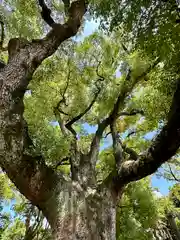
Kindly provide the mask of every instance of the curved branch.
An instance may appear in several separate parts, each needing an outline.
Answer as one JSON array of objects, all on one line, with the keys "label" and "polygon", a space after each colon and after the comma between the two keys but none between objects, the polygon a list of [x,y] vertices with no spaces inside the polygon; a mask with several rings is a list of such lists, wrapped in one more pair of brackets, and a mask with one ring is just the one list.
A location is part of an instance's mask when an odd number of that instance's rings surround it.
[{"label": "curved branch", "polygon": [[116,186],[128,183],[132,181],[138,180],[147,176],[155,172],[161,165],[167,161],[173,156],[174,156],[178,149],[180,145],[180,79],[178,79],[176,92],[175,91],[171,106],[169,113],[168,120],[166,124],[162,129],[155,139],[152,143],[149,149],[141,156],[135,161],[128,161],[123,163],[120,168],[119,173],[117,177],[115,177],[115,182]]},{"label": "curved branch", "polygon": [[88,107],[81,113],[75,117],[67,123],[65,125],[67,129],[73,133],[73,135],[77,136],[75,135],[77,135],[75,131],[72,127],[72,123],[73,124],[79,120],[87,113],[88,113],[96,101],[99,94],[101,90],[100,89],[99,87],[93,99]]},{"label": "curved branch", "polygon": [[1,27],[1,38],[0,45],[0,49],[3,49],[3,45],[5,36],[4,31],[4,23],[1,19],[0,21]]},{"label": "curved branch", "polygon": [[180,182],[180,179],[177,178],[173,172],[171,167],[169,163],[168,165],[169,169],[171,174],[175,181]]}]

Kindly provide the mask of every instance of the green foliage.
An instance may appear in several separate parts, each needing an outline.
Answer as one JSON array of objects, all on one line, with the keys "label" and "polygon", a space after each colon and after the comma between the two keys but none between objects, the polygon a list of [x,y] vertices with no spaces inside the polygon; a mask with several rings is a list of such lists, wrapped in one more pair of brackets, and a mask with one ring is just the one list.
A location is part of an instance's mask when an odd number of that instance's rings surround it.
[{"label": "green foliage", "polygon": [[19,219],[17,217],[13,222],[13,223],[8,226],[5,230],[1,236],[1,239],[4,240],[18,240],[23,239],[23,237],[25,233],[25,227],[24,223]]},{"label": "green foliage", "polygon": [[159,218],[159,212],[158,208],[159,206],[150,186],[150,181],[147,177],[146,179],[128,185],[124,193],[121,201],[118,208],[117,215],[117,240],[126,239],[139,239],[143,240],[148,239],[152,239],[152,234],[151,230],[155,227],[156,223]]},{"label": "green foliage", "polygon": [[[126,76],[130,68],[132,77],[134,80],[145,71],[158,55],[161,62],[146,76],[141,78],[132,91],[128,93],[125,103],[119,110],[129,112],[134,109],[143,110],[144,115],[126,116],[119,118],[116,124],[123,143],[140,153],[144,151],[150,144],[144,137],[148,132],[159,129],[166,120],[179,72],[179,25],[175,23],[177,15],[168,1],[139,1],[127,0],[123,1],[91,0],[91,9],[94,15],[100,17],[102,30],[115,30],[108,36],[99,31],[86,38],[82,41],[76,42],[71,39],[62,45],[57,51],[55,55],[45,60],[34,75],[24,99],[25,107],[24,116],[28,123],[29,132],[36,150],[31,154],[42,154],[47,164],[54,167],[64,158],[69,156],[71,151],[70,146],[73,140],[72,136],[64,136],[61,131],[58,122],[68,122],[87,108],[97,92],[97,84],[102,89],[92,109],[73,125],[78,135],[78,148],[84,153],[88,153],[93,134],[89,133],[88,129],[84,129],[84,123],[94,127],[107,116],[112,109],[120,91],[128,85]],[[152,238],[151,230],[155,227],[157,220],[165,216],[165,211],[173,211],[178,207],[173,205],[176,198],[176,203],[180,200],[178,184],[172,190],[170,196],[157,200],[150,186],[150,180],[148,178],[128,185],[117,210],[117,239],[138,239],[143,240]],[[45,25],[40,16],[38,7],[35,0],[26,1],[22,0],[5,0],[0,7],[0,15],[6,25],[6,39],[19,36],[30,39],[42,37],[47,30]],[[10,202],[14,215],[12,219],[9,214],[1,211],[0,216],[0,232],[2,240],[16,240],[23,239],[26,230],[24,220],[31,207],[27,201],[18,194],[14,186],[8,182],[6,177],[3,173],[0,177],[0,211],[5,204]],[[115,164],[112,147],[108,147],[101,151],[96,167],[97,173],[97,178],[101,183],[115,168]],[[52,1],[51,6],[55,19],[61,20],[65,17],[62,12],[64,6],[58,1]],[[50,239],[50,230],[43,228],[42,221],[38,231],[42,239]],[[61,165],[57,170],[68,175],[70,171],[70,165]],[[177,173],[179,162],[177,158],[171,162]],[[59,103],[64,114],[60,114],[55,111]],[[36,218],[38,214],[37,208],[32,214],[31,220]],[[3,60],[7,62],[7,55],[1,54]],[[172,174],[166,172],[163,176],[170,178]],[[135,134],[128,136],[130,130],[135,130]],[[123,44],[127,45],[129,52],[124,49]],[[106,141],[111,145],[111,138]],[[60,12],[59,18],[55,12]],[[105,144],[103,139],[101,145]],[[107,134],[109,129],[105,129]],[[13,223],[9,222],[13,219]]]}]

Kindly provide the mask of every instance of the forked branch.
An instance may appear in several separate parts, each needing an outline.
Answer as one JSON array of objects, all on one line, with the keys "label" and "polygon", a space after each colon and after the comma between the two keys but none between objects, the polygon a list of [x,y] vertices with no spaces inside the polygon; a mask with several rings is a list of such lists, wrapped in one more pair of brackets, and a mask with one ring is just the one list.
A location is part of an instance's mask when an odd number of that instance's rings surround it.
[{"label": "forked branch", "polygon": [[[131,72],[130,68],[127,74],[126,77],[126,78],[122,87],[120,91],[120,93],[115,103],[113,108],[108,117],[101,122],[98,126],[98,128],[92,141],[90,150],[89,154],[92,156],[94,156],[98,154],[99,150],[99,146],[102,135],[107,126],[114,122],[119,116],[119,111],[124,105],[125,100],[128,95],[139,81],[141,79],[149,73],[159,62],[159,58],[157,58],[152,65],[149,66],[146,71],[145,71],[134,79],[132,78],[131,80]],[[92,159],[96,159],[96,157],[92,157]],[[92,164],[95,165],[95,162]]]},{"label": "forked branch", "polygon": [[89,106],[81,113],[75,117],[67,123],[65,125],[67,129],[73,133],[73,135],[76,135],[76,133],[74,129],[72,128],[72,124],[73,124],[79,120],[87,113],[90,111],[96,101],[99,94],[101,90],[98,88],[97,92],[96,92],[94,97]]},{"label": "forked branch", "polygon": [[173,156],[174,156],[178,149],[180,145],[180,79],[178,79],[176,92],[175,91],[169,114],[166,125],[162,129],[160,133],[156,137],[147,151],[135,161],[128,161],[123,163],[120,168],[118,177],[115,180],[116,187],[117,187],[123,184],[126,184],[132,181],[138,180],[151,174],[155,172],[161,165],[167,161]]}]

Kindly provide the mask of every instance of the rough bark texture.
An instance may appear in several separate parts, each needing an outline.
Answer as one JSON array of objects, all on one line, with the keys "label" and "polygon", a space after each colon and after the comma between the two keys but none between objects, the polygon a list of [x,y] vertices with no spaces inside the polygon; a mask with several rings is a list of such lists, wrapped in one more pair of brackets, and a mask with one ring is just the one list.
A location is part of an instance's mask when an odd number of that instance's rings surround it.
[{"label": "rough bark texture", "polygon": [[[171,109],[167,123],[158,136],[144,155],[140,157],[133,153],[136,158],[125,162],[117,159],[123,154],[115,148],[121,143],[117,141],[116,133],[114,132],[113,144],[116,155],[117,167],[102,184],[98,187],[95,176],[95,166],[98,159],[99,145],[103,132],[107,126],[114,123],[123,109],[126,98],[138,81],[150,71],[151,67],[140,76],[135,79],[131,77],[131,72],[128,73],[127,78],[124,85],[120,91],[119,95],[109,116],[100,123],[91,145],[91,150],[86,156],[76,152],[76,144],[72,145],[73,154],[71,161],[72,179],[66,179],[57,173],[51,168],[46,165],[42,157],[38,156],[33,157],[29,155],[27,150],[30,143],[26,123],[23,117],[24,108],[23,101],[24,94],[34,72],[44,59],[48,57],[54,53],[62,42],[76,34],[81,23],[82,18],[86,10],[86,6],[85,1],[81,0],[72,3],[69,8],[68,13],[69,19],[64,25],[56,24],[52,19],[49,12],[48,17],[42,10],[42,17],[52,28],[45,38],[40,40],[34,40],[30,42],[24,39],[17,38],[9,40],[8,49],[9,58],[7,65],[0,70],[0,165],[24,196],[40,209],[47,218],[53,230],[54,239],[58,240],[63,239],[92,239],[115,240],[116,210],[116,203],[119,193],[122,192],[124,186],[131,181],[140,179],[156,171],[159,166],[175,154],[180,144],[180,81],[178,81],[177,88],[173,100]],[[71,133],[75,134],[71,126],[71,124],[66,126]],[[40,2],[42,9],[48,10],[42,0]],[[66,8],[70,5],[67,3]]]},{"label": "rough bark texture", "polygon": [[79,239],[86,240],[84,239],[100,240],[98,239],[107,240],[116,240],[116,202],[110,190],[106,188],[102,189],[98,189],[94,186],[84,188],[80,183],[76,182],[65,182],[62,189],[61,185],[61,190],[59,195],[57,195],[57,207],[56,217],[53,217],[51,224],[54,234],[54,239],[58,240],[73,239]]},{"label": "rough bark texture", "polygon": [[156,240],[179,240],[180,238],[180,230],[179,230],[175,221],[175,217],[173,213],[169,212],[166,214],[166,218],[161,220],[162,221],[158,221],[154,230],[153,231],[153,239]]},{"label": "rough bark texture", "polygon": [[171,234],[170,230],[169,229],[167,224],[161,221],[158,221],[156,229],[153,230],[153,240],[175,240]]}]

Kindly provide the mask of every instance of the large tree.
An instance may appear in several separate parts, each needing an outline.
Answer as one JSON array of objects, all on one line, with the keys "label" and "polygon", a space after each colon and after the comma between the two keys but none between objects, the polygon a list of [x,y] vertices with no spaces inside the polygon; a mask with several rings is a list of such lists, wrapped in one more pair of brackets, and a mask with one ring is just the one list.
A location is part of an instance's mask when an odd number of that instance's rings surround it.
[{"label": "large tree", "polygon": [[[73,125],[91,110],[101,91],[101,85],[105,78],[99,74],[100,62],[96,63],[96,71],[98,78],[93,84],[96,89],[94,97],[85,110],[65,122],[61,120],[61,115],[69,115],[61,109],[61,103],[66,106],[65,91],[62,98],[54,108],[54,113],[60,125],[64,137],[70,136],[69,155],[60,161],[70,163],[70,175],[67,177],[48,164],[42,155],[32,154],[33,144],[29,136],[27,124],[23,116],[24,110],[23,98],[34,73],[44,60],[55,53],[62,42],[75,35],[80,27],[83,17],[88,7],[88,2],[83,0],[71,2],[63,1],[64,3],[67,21],[63,24],[56,23],[51,16],[51,12],[43,0],[38,2],[42,10],[41,16],[51,29],[44,38],[29,40],[22,38],[11,38],[8,44],[8,61],[6,65],[2,65],[0,73],[0,166],[24,196],[40,209],[51,225],[54,239],[115,239],[116,233],[116,207],[127,184],[145,177],[155,172],[162,164],[170,159],[178,150],[180,143],[180,80],[176,80],[176,89],[173,97],[168,116],[161,131],[146,150],[140,155],[121,142],[115,125],[120,116],[135,115],[143,111],[132,108],[128,113],[126,104],[129,95],[132,91],[159,62],[159,57],[144,66],[138,75],[130,65],[123,74],[123,79],[119,88],[115,89],[117,96],[112,107],[106,114],[97,118],[98,126],[89,146],[89,150],[85,153],[78,148],[78,137]],[[99,158],[100,144],[103,134],[108,127],[112,135],[115,166],[110,173],[99,183],[96,172],[96,165]],[[127,161],[124,156],[125,151],[129,157]],[[2,44],[4,34],[2,30]]]}]

